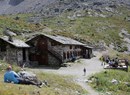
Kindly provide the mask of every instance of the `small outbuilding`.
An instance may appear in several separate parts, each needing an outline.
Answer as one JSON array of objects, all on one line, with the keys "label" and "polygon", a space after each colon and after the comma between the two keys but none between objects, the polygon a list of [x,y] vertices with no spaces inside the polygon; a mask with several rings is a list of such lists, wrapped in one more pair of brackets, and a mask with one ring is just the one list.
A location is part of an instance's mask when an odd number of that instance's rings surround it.
[{"label": "small outbuilding", "polygon": [[28,62],[28,50],[30,46],[26,44],[26,43],[22,41],[17,39],[13,39],[12,37],[4,36],[5,37],[0,37],[0,59],[3,60],[4,60],[11,64],[16,63],[16,64],[21,66],[22,65],[26,62]]},{"label": "small outbuilding", "polygon": [[37,64],[38,65],[60,65],[65,62],[72,61],[73,61],[79,58],[91,58],[92,56],[92,47],[89,47],[82,43],[77,41],[70,38],[65,37],[56,35],[38,34],[40,35],[36,35],[31,38],[25,42],[27,43],[27,44],[31,46],[31,48],[29,50],[29,59],[30,63],[34,64],[33,65]]}]

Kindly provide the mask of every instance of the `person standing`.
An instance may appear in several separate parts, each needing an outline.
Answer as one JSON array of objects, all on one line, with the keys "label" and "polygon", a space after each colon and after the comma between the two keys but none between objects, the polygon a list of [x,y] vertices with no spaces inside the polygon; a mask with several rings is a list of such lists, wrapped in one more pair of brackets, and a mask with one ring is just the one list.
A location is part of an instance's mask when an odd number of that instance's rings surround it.
[{"label": "person standing", "polygon": [[84,77],[86,74],[86,68],[84,68],[83,71],[84,73]]}]

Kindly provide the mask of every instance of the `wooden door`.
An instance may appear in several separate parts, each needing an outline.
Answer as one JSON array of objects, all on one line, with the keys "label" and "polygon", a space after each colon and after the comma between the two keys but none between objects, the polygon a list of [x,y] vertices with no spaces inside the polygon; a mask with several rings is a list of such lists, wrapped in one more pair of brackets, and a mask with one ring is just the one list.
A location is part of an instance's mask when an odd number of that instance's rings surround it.
[{"label": "wooden door", "polygon": [[48,63],[48,52],[47,43],[47,39],[45,38],[39,38],[37,43],[37,47],[39,54],[38,56],[37,54],[37,58],[39,65],[47,65]]}]

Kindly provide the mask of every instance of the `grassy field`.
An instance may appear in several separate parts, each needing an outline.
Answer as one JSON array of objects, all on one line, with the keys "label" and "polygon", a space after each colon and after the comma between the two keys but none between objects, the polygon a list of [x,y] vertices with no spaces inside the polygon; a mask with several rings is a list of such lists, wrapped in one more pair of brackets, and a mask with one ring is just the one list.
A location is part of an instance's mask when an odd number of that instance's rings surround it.
[{"label": "grassy field", "polygon": [[[79,95],[80,92],[80,95],[87,95],[87,91],[84,90],[78,85],[73,82],[71,77],[57,75],[48,73],[36,72],[38,79],[43,80],[43,81],[46,80],[50,86],[51,87],[47,87],[43,86],[42,88],[35,87],[37,86],[29,85],[24,85],[8,83],[4,83],[3,81],[3,77],[5,70],[8,65],[8,64],[4,63],[6,62],[0,61],[0,95]],[[13,69],[18,72],[21,69],[18,67],[13,65]]]},{"label": "grassy field", "polygon": [[[106,70],[106,71],[93,75],[94,77],[98,78],[98,84],[96,80],[89,84],[93,87],[93,88],[100,92],[105,93],[110,93],[110,95],[130,95],[130,77],[129,79],[130,74],[130,70],[127,72],[126,72],[122,70]],[[117,80],[117,84],[112,83],[112,80]],[[124,83],[128,83],[128,85],[127,85]]]}]

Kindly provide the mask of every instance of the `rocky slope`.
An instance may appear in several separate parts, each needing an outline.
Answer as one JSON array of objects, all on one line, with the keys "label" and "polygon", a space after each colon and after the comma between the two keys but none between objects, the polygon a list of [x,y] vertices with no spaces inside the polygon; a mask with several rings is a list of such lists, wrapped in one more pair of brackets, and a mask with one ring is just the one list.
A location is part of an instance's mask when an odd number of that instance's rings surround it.
[{"label": "rocky slope", "polygon": [[124,5],[125,6],[129,6],[130,4],[130,0],[0,0],[0,14],[6,14],[23,13],[28,13],[33,12],[42,13],[47,15],[50,14],[54,14],[56,11],[56,15],[58,13],[60,13],[66,10],[70,10],[85,9],[94,9],[100,11],[105,7],[116,8],[118,6]]}]

